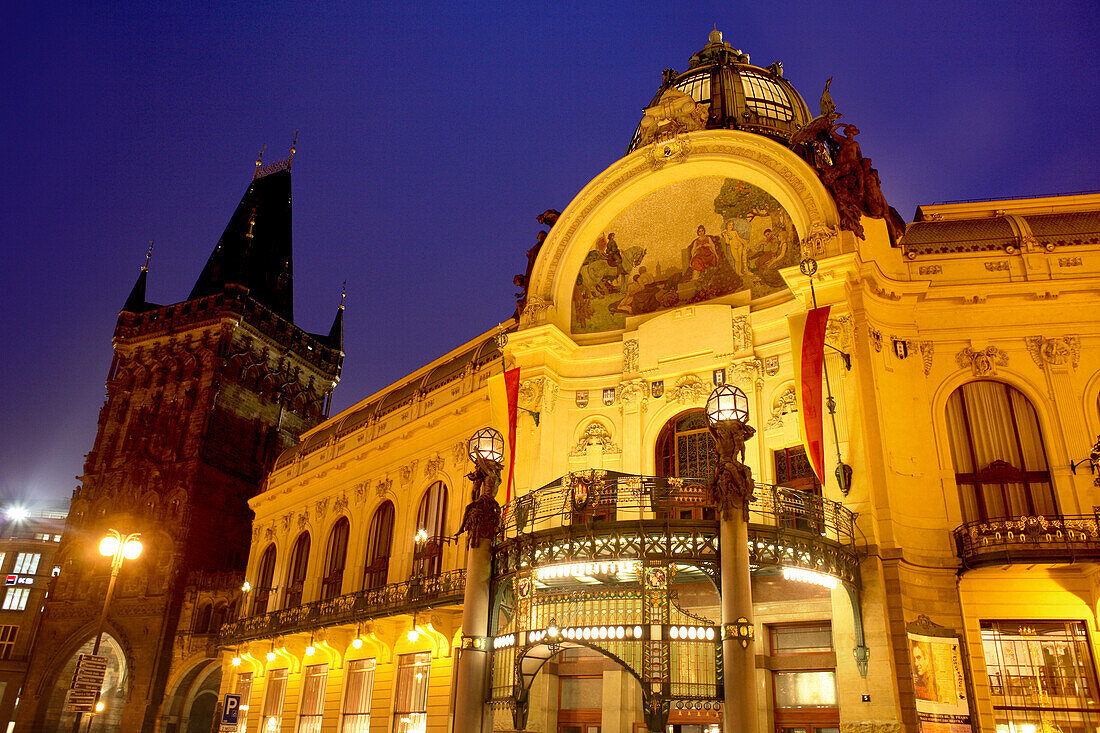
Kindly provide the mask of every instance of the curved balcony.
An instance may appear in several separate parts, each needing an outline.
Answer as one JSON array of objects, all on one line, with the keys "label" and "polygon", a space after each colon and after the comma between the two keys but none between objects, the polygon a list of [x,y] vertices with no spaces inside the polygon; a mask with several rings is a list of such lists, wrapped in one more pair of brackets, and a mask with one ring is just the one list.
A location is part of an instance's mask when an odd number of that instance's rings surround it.
[{"label": "curved balcony", "polygon": [[1027,516],[965,523],[953,531],[958,556],[964,570],[985,566],[1018,563],[1071,563],[1084,560],[1093,561],[1100,560],[1100,518],[1096,515],[1072,516]]},{"label": "curved balcony", "polygon": [[[620,474],[608,471],[589,471],[571,474],[515,500],[504,508],[502,529],[495,548],[495,575],[506,575],[524,568],[563,562],[602,561],[625,559],[661,559],[696,566],[716,579],[718,556],[718,522],[706,501],[706,481]],[[750,561],[755,568],[794,567],[831,575],[850,585],[858,585],[858,557],[855,549],[853,512],[837,502],[787,488],[758,483],[749,512]]]},{"label": "curved balcony", "polygon": [[465,570],[453,570],[431,577],[417,578],[339,596],[236,620],[223,625],[218,636],[218,645],[227,646],[255,639],[311,630],[338,624],[350,623],[402,613],[409,613],[440,605],[461,604],[465,585]]}]

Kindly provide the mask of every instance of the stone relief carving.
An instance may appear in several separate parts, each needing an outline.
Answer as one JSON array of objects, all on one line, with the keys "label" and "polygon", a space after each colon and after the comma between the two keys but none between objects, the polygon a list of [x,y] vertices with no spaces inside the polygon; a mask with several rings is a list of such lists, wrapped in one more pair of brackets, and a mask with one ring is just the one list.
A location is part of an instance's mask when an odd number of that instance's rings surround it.
[{"label": "stone relief carving", "polygon": [[753,357],[730,365],[729,373],[730,379],[736,384],[743,387],[761,386],[764,382],[764,361],[757,357]]},{"label": "stone relief carving", "polygon": [[570,451],[569,455],[575,457],[585,456],[589,445],[601,445],[605,454],[620,453],[620,448],[612,442],[610,430],[599,420],[594,420],[586,426],[576,444]]},{"label": "stone relief carving", "polygon": [[274,526],[269,526],[264,529],[264,534],[265,540],[269,541],[274,539],[275,535],[275,530]]},{"label": "stone relief carving", "polygon": [[1027,349],[1033,360],[1041,370],[1045,364],[1060,366],[1068,364],[1075,370],[1078,366],[1080,354],[1080,337],[1075,335],[1046,338],[1040,336],[1032,336],[1025,338]]},{"label": "stone relief carving", "polygon": [[707,118],[707,108],[686,93],[676,88],[669,88],[662,95],[656,104],[644,110],[644,115],[639,127],[639,147],[675,136],[679,133],[705,129]]},{"label": "stone relief carving", "polygon": [[520,385],[518,395],[520,405],[532,409],[537,410],[542,399],[545,386],[545,380],[541,377],[523,381]]},{"label": "stone relief carving", "polygon": [[627,407],[632,407],[638,403],[643,413],[646,409],[648,400],[648,392],[644,380],[637,379],[620,383],[617,391],[620,407],[620,411]]},{"label": "stone relief carving", "polygon": [[342,494],[340,496],[336,497],[333,503],[333,510],[334,514],[339,514],[346,511],[349,503],[346,495]]},{"label": "stone relief carving", "polygon": [[932,341],[919,341],[919,350],[921,355],[924,375],[929,376],[932,366],[933,355],[934,349],[934,345]]},{"label": "stone relief carving", "polygon": [[830,244],[837,238],[837,230],[820,222],[815,222],[804,239],[800,240],[802,254],[802,258],[820,258],[825,256],[831,248]]},{"label": "stone relief carving", "polygon": [[[457,441],[452,447],[452,462],[457,465],[461,466],[467,458],[467,443],[464,441]],[[387,482],[387,491],[389,488],[389,482]]]},{"label": "stone relief carving", "polygon": [[288,512],[280,517],[281,532],[285,534],[289,528],[293,512]]},{"label": "stone relief carving", "polygon": [[376,485],[375,490],[376,496],[380,498],[392,490],[392,479],[387,477],[379,480]]},{"label": "stone relief carving", "polygon": [[846,349],[851,345],[853,328],[852,319],[851,314],[847,314],[834,318],[829,318],[827,322],[825,338],[826,342],[842,350]]},{"label": "stone relief carving", "polygon": [[636,373],[639,369],[639,345],[637,340],[630,339],[623,342],[623,373]]},{"label": "stone relief carving", "polygon": [[254,544],[259,538],[261,530],[260,526],[252,526],[252,540]]},{"label": "stone relief carving", "polygon": [[734,353],[752,349],[753,345],[753,337],[750,319],[747,315],[739,315],[732,318],[733,345]]},{"label": "stone relief carving", "polygon": [[868,328],[870,343],[877,353],[882,351],[882,333],[873,328],[869,327]]},{"label": "stone relief carving", "polygon": [[315,506],[316,514],[319,520],[323,520],[327,513],[329,500],[327,497],[316,501]]},{"label": "stone relief carving", "polygon": [[900,722],[895,720],[879,721],[863,720],[865,721],[842,721],[840,728],[842,733],[899,733],[903,730]]},{"label": "stone relief carving", "polygon": [[767,356],[763,361],[765,374],[770,377],[775,376],[778,372],[780,367],[779,356]]},{"label": "stone relief carving", "polygon": [[398,470],[401,480],[402,486],[407,486],[411,483],[414,476],[419,462],[418,459],[413,459],[409,464],[400,466]]},{"label": "stone relief carving", "polygon": [[536,325],[541,322],[543,314],[550,308],[553,302],[535,295],[528,295],[527,300],[520,317],[520,327],[526,327]]},{"label": "stone relief carving", "polygon": [[925,275],[940,274],[944,271],[941,265],[930,265],[928,266],[922,266],[918,267],[918,275]]},{"label": "stone relief carving", "polygon": [[425,478],[431,478],[441,471],[444,467],[445,459],[437,453],[434,457],[428,458],[425,462]]},{"label": "stone relief carving", "polygon": [[297,526],[300,531],[305,531],[308,525],[309,521],[309,516],[308,509],[303,512],[299,513],[297,517]]},{"label": "stone relief carving", "polygon": [[788,387],[778,395],[774,402],[770,416],[765,424],[765,429],[772,429],[784,426],[783,416],[788,413],[797,411],[797,402],[796,393],[794,387]]},{"label": "stone relief carving", "polygon": [[956,363],[963,368],[970,367],[976,377],[994,375],[998,366],[1008,366],[1008,356],[1004,351],[995,346],[990,345],[985,350],[975,351],[968,347],[964,347],[956,356]]},{"label": "stone relief carving", "polygon": [[687,374],[677,379],[675,385],[667,391],[668,400],[683,404],[691,404],[702,400],[708,393],[708,386],[701,378],[694,374]]}]

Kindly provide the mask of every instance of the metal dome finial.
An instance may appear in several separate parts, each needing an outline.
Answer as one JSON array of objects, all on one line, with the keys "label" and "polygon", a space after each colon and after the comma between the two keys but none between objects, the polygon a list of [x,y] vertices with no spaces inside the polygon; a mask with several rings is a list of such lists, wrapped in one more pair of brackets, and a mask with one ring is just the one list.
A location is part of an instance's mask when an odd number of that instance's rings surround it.
[{"label": "metal dome finial", "polygon": [[710,33],[707,40],[711,43],[723,43],[723,37],[722,32],[716,29],[716,23],[714,29]]}]

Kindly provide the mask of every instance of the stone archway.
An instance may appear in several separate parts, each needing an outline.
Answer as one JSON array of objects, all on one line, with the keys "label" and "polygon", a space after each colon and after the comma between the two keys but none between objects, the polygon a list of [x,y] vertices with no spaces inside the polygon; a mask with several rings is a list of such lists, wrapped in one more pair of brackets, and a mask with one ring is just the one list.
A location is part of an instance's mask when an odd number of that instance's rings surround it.
[{"label": "stone archway", "polygon": [[[130,688],[129,668],[124,651],[118,641],[108,633],[103,633],[99,654],[107,658],[108,666],[99,700],[104,704],[103,712],[91,716],[90,723],[85,721],[83,730],[93,733],[105,733],[118,731]],[[58,670],[47,703],[40,731],[49,732],[68,733],[73,730],[77,715],[64,710],[66,694],[73,677],[79,654],[92,654],[95,638],[90,638],[72,654]],[[85,715],[83,720],[88,721],[89,716]]]},{"label": "stone archway", "polygon": [[221,667],[217,660],[203,659],[196,662],[178,678],[161,706],[160,724],[158,729],[167,733],[207,733],[211,728],[221,680]]}]

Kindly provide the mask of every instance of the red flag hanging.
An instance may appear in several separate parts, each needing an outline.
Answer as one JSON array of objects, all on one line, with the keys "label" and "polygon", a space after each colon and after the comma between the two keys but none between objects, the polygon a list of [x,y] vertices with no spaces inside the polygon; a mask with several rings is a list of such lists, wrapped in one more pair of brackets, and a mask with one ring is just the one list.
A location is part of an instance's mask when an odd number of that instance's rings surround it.
[{"label": "red flag hanging", "polygon": [[509,456],[508,478],[506,488],[506,503],[510,503],[514,471],[517,424],[518,400],[520,381],[520,368],[516,367],[504,373],[508,412],[508,434]]},{"label": "red flag hanging", "polygon": [[799,402],[800,418],[800,430],[808,459],[820,482],[825,483],[824,439],[823,435],[822,384],[825,338],[825,334],[830,306],[824,306],[802,313],[788,316],[788,322]]}]

